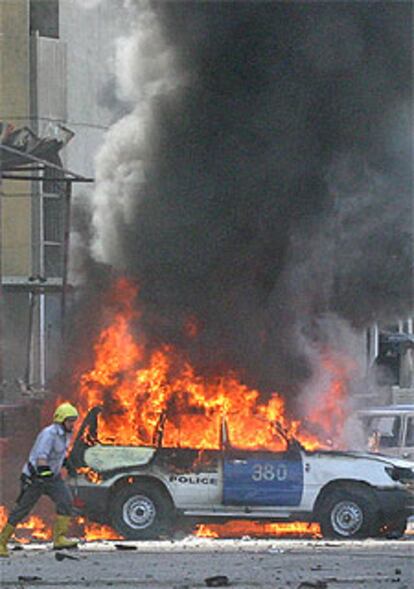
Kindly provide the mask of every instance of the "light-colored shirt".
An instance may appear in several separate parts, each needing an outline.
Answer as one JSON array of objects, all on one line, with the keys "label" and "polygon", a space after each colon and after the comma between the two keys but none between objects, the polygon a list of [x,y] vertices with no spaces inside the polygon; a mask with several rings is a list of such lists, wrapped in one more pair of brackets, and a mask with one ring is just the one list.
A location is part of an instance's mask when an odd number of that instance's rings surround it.
[{"label": "light-colored shirt", "polygon": [[29,462],[36,470],[39,459],[44,459],[54,474],[54,476],[59,474],[63,464],[70,441],[70,434],[66,432],[61,424],[54,423],[44,428],[39,434],[30,452],[28,462],[26,462],[23,468],[23,473],[28,476],[32,474],[28,466]]}]

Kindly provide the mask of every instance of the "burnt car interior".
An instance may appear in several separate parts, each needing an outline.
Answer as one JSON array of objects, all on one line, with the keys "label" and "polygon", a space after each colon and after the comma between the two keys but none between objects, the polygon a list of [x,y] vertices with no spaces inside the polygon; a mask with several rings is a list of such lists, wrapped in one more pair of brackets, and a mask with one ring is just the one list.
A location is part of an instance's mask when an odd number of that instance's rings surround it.
[{"label": "burnt car interior", "polygon": [[[215,464],[217,460],[217,452],[224,451],[229,459],[243,459],[247,454],[251,454],[253,450],[245,450],[232,446],[229,436],[228,424],[225,418],[220,419],[220,450],[209,450],[185,448],[164,448],[163,443],[164,433],[168,417],[164,411],[160,416],[152,438],[152,446],[156,448],[163,448],[163,459],[168,460],[169,464],[176,463],[181,470],[184,464],[193,465],[199,462],[204,468],[209,464]],[[103,410],[102,406],[96,406],[90,410],[83,421],[74,441],[72,449],[68,459],[68,469],[71,474],[75,474],[76,469],[87,466],[84,458],[85,452],[88,448],[99,443],[98,428],[98,417]],[[297,440],[289,436],[287,432],[279,422],[273,422],[276,437],[283,441],[284,449],[280,452],[280,456],[285,455],[291,456],[298,453],[303,448]],[[264,450],[257,450],[257,454],[265,454],[269,451]],[[162,459],[158,456],[157,461]]]}]

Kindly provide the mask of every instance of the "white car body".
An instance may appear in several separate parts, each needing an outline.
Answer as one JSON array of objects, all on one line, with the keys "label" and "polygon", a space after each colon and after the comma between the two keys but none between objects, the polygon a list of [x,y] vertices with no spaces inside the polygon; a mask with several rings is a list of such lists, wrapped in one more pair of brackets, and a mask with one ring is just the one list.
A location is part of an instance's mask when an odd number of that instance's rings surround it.
[{"label": "white car body", "polygon": [[[376,454],[327,451],[306,452],[295,440],[282,452],[239,450],[224,442],[221,450],[207,450],[154,447],[123,447],[95,445],[83,449],[82,462],[74,465],[88,467],[100,476],[100,483],[91,483],[86,476],[77,476],[71,483],[77,502],[92,519],[114,523],[119,531],[129,537],[152,537],[148,523],[157,506],[168,505],[168,518],[191,517],[199,521],[216,519],[264,519],[274,521],[320,521],[328,536],[336,517],[343,519],[344,536],[372,535],[374,529],[402,527],[408,516],[414,513],[414,465],[406,461]],[[360,530],[364,510],[365,521],[369,517],[371,523]],[[115,524],[112,517],[111,511],[116,513]],[[124,527],[125,519],[130,523]]]}]

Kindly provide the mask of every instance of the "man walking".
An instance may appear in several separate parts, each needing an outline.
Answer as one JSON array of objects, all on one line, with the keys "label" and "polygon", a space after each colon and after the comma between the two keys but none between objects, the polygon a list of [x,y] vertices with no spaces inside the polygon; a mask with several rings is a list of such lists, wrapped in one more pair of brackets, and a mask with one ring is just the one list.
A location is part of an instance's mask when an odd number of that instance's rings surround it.
[{"label": "man walking", "polygon": [[63,403],[56,408],[53,418],[53,423],[42,430],[39,434],[30,452],[28,460],[24,465],[21,477],[21,491],[14,508],[11,512],[6,525],[0,534],[0,558],[9,556],[7,544],[13,533],[16,525],[26,518],[42,495],[48,495],[56,505],[57,518],[53,530],[53,545],[55,549],[72,548],[77,547],[77,542],[66,538],[72,512],[72,498],[70,490],[62,478],[60,472],[63,466],[70,440],[78,414],[77,409],[69,403]]}]

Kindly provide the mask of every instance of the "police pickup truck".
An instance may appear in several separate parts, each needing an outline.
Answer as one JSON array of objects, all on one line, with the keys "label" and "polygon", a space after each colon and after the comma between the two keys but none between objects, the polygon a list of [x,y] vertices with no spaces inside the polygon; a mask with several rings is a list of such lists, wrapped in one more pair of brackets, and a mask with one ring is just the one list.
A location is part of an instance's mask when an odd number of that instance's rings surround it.
[{"label": "police pickup truck", "polygon": [[[69,480],[74,496],[74,505],[91,520],[111,525],[127,539],[149,539],[168,536],[184,521],[220,523],[232,519],[245,519],[272,522],[302,521],[319,522],[324,538],[353,539],[379,535],[398,537],[404,533],[408,517],[414,513],[414,464],[400,459],[367,453],[328,451],[306,451],[299,442],[286,436],[280,426],[274,434],[284,437],[285,450],[281,452],[239,449],[231,446],[226,423],[222,423],[220,435],[220,449],[167,448],[162,445],[162,428],[155,434],[153,446],[124,446],[102,445],[97,440],[97,417],[100,411],[98,406],[88,414],[79,431],[69,458],[72,472]],[[92,483],[89,468],[95,473],[96,480]]]}]

